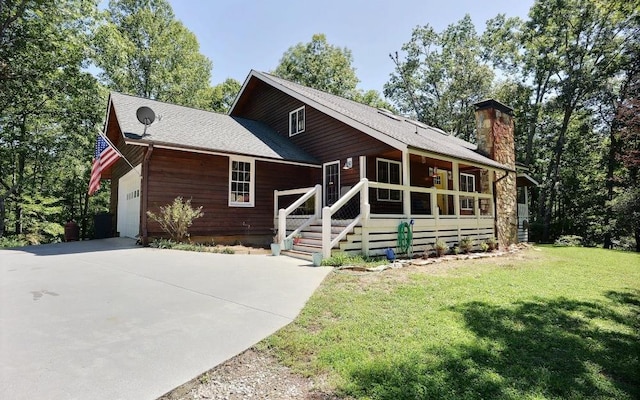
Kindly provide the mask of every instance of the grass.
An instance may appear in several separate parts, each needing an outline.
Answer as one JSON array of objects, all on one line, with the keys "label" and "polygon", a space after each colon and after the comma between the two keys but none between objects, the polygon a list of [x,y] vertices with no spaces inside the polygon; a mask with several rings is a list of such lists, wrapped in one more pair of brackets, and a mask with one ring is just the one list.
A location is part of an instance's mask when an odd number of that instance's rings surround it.
[{"label": "grass", "polygon": [[605,399],[640,399],[640,254],[588,248],[562,248],[546,247],[538,251],[529,251],[517,257],[454,262],[423,268],[413,267],[376,274],[332,274],[310,300],[296,321],[262,343],[296,371],[308,376],[321,376],[330,390],[342,396],[366,399],[570,399],[590,398]]}]

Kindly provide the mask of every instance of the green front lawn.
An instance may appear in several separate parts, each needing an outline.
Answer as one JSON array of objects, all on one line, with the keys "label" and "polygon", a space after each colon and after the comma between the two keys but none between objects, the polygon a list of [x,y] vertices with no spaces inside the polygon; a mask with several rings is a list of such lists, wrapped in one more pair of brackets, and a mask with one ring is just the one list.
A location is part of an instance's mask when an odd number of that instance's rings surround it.
[{"label": "green front lawn", "polygon": [[283,362],[302,374],[323,378],[331,389],[344,396],[377,399],[553,399],[567,398],[640,399],[640,255],[599,249],[544,247],[537,251],[531,250],[514,257],[455,262],[385,271],[379,274],[332,273],[309,302],[297,320],[265,342]]}]

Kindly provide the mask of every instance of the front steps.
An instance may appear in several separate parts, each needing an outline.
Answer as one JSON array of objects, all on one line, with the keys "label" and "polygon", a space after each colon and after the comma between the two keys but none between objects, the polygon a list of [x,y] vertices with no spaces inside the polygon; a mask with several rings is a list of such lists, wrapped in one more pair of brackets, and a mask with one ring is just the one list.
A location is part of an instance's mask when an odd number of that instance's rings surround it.
[{"label": "front steps", "polygon": [[[294,240],[293,248],[290,250],[283,250],[281,254],[296,258],[313,262],[313,255],[316,253],[322,254],[322,221],[318,220],[306,227],[300,234],[301,237],[297,240]],[[351,221],[332,221],[331,234],[332,239],[337,237]],[[353,231],[351,231],[347,236],[332,249],[332,253],[335,252],[340,251],[341,246],[340,245],[347,242],[349,237]]]}]

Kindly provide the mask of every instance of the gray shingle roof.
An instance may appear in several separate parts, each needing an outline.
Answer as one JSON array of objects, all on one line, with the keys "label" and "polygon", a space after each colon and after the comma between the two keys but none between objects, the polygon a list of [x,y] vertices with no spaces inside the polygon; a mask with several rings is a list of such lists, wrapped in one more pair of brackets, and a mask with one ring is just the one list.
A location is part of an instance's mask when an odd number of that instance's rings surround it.
[{"label": "gray shingle roof", "polygon": [[[151,100],[119,93],[111,92],[110,99],[121,129],[127,140],[137,140],[178,147],[246,155],[281,160],[318,164],[318,161],[264,124],[257,121]],[[136,116],[137,109],[143,106],[150,107],[156,115],[155,121],[148,128],[143,137],[144,125],[139,122]]]},{"label": "gray shingle roof", "polygon": [[272,85],[281,86],[299,96],[302,101],[315,103],[331,110],[352,121],[365,126],[389,138],[404,144],[409,147],[503,169],[511,169],[506,166],[478,153],[476,145],[450,135],[439,129],[396,115],[391,116],[379,109],[311,88],[262,72],[252,71],[254,76]]}]

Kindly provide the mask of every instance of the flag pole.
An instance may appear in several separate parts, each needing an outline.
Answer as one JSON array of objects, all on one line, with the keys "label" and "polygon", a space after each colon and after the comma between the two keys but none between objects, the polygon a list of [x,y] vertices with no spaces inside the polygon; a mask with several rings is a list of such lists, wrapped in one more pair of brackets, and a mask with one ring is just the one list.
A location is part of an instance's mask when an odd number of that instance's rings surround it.
[{"label": "flag pole", "polygon": [[[131,168],[131,169],[135,171],[135,168],[129,161],[119,150],[108,138],[102,131],[98,131],[98,133],[114,150]],[[140,177],[142,176],[140,172],[136,171]]]}]

